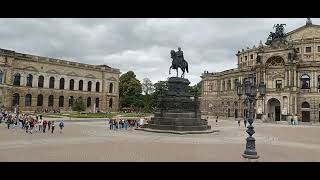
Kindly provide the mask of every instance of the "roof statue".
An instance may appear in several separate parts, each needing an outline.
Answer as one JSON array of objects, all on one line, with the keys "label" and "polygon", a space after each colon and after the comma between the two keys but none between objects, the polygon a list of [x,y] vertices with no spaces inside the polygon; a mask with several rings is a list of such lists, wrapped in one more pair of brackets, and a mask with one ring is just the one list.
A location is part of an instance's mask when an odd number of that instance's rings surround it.
[{"label": "roof statue", "polygon": [[307,26],[312,25],[312,23],[311,18],[307,18],[306,25]]},{"label": "roof statue", "polygon": [[287,24],[277,24],[276,26],[275,24],[273,28],[277,29],[274,31],[276,32],[270,32],[270,33],[268,37],[267,42],[264,44],[269,45],[277,45],[275,46],[279,45],[279,41],[281,43],[285,43],[286,39],[285,41],[286,35],[284,31],[284,26]]}]

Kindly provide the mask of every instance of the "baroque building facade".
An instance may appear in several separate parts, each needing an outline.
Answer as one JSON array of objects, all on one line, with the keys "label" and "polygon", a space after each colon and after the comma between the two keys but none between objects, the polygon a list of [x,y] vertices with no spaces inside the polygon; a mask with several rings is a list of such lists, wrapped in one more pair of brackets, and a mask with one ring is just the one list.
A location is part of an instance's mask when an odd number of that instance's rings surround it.
[{"label": "baroque building facade", "polygon": [[1,108],[12,111],[17,107],[22,111],[41,111],[45,109],[60,111],[70,111],[76,99],[82,99],[87,108],[86,111],[101,111],[105,112],[118,111],[119,105],[119,93],[118,89],[120,70],[104,65],[92,65],[51,58],[19,53],[11,50],[0,49],[0,104]]},{"label": "baroque building facade", "polygon": [[210,73],[206,71],[201,75],[202,81],[201,110],[203,114],[217,116],[217,115],[232,118],[239,118],[244,116],[247,111],[242,100],[239,100],[236,86],[237,82],[242,82],[250,74],[255,75],[255,84],[264,83],[266,86],[266,95],[262,98],[258,98],[255,107],[255,117],[264,121],[276,121],[289,120],[293,116],[298,116],[300,121],[305,122],[318,123],[320,120],[320,26],[312,24],[310,18],[305,25],[290,32],[281,34],[284,31],[283,24],[277,26],[275,34],[271,32],[265,45],[261,43],[256,47],[244,49],[236,54],[238,62],[238,68],[227,70],[222,72]]}]

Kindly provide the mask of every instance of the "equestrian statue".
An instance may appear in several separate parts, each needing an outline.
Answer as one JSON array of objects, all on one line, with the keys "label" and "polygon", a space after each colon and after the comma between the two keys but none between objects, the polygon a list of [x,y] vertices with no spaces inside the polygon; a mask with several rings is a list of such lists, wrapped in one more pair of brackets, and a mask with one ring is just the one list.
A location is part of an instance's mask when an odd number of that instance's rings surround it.
[{"label": "equestrian statue", "polygon": [[181,78],[184,78],[185,72],[186,70],[188,74],[188,64],[186,60],[184,59],[183,52],[180,47],[178,47],[178,51],[176,52],[173,50],[171,50],[172,65],[170,66],[169,70],[169,74],[171,74],[171,69],[175,69],[177,73],[177,78],[178,76],[178,68],[180,68],[181,69],[183,73],[181,74]]}]

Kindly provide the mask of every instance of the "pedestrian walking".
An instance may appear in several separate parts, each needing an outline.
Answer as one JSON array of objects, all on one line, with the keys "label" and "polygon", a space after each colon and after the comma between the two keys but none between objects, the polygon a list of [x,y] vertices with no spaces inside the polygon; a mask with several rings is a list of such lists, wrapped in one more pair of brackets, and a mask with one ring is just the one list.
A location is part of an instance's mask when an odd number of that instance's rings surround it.
[{"label": "pedestrian walking", "polygon": [[51,126],[52,122],[50,121],[48,121],[48,131],[50,131]]},{"label": "pedestrian walking", "polygon": [[45,133],[47,124],[47,121],[45,120],[43,120],[43,133]]},{"label": "pedestrian walking", "polygon": [[35,121],[32,119],[30,123],[30,133],[31,135],[35,124]]},{"label": "pedestrian walking", "polygon": [[239,118],[238,122],[239,128],[240,126],[240,120]]},{"label": "pedestrian walking", "polygon": [[216,127],[218,124],[218,120],[219,116],[217,116],[216,119]]},{"label": "pedestrian walking", "polygon": [[28,134],[29,124],[30,126],[29,121],[25,121],[26,134],[27,132]]},{"label": "pedestrian walking", "polygon": [[64,127],[64,120],[62,120],[59,125],[60,129],[60,132],[61,134]]},{"label": "pedestrian walking", "polygon": [[116,120],[114,119],[112,119],[112,122],[113,130],[116,130]]},{"label": "pedestrian walking", "polygon": [[114,129],[113,128],[113,120],[111,119],[109,119],[109,122],[110,130]]},{"label": "pedestrian walking", "polygon": [[124,125],[126,131],[128,128],[128,120],[125,120]]},{"label": "pedestrian walking", "polygon": [[41,120],[38,120],[39,132],[41,132],[43,127],[43,120],[39,119]]},{"label": "pedestrian walking", "polygon": [[11,122],[11,118],[9,116],[6,122],[7,124],[7,129],[10,129]]},{"label": "pedestrian walking", "polygon": [[51,123],[51,133],[55,132],[54,131],[55,125],[53,120]]}]

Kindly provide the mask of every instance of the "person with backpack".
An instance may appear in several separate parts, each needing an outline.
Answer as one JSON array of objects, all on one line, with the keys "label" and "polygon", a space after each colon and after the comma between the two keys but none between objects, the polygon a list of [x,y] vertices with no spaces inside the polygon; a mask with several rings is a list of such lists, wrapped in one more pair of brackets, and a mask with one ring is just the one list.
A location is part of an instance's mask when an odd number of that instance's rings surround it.
[{"label": "person with backpack", "polygon": [[64,127],[64,121],[62,120],[59,125],[60,129],[60,132],[61,134]]},{"label": "person with backpack", "polygon": [[52,121],[51,124],[51,132],[53,135],[53,133],[55,126],[54,121]]},{"label": "person with backpack", "polygon": [[48,121],[48,131],[50,131],[51,125],[52,124],[51,121]]}]

